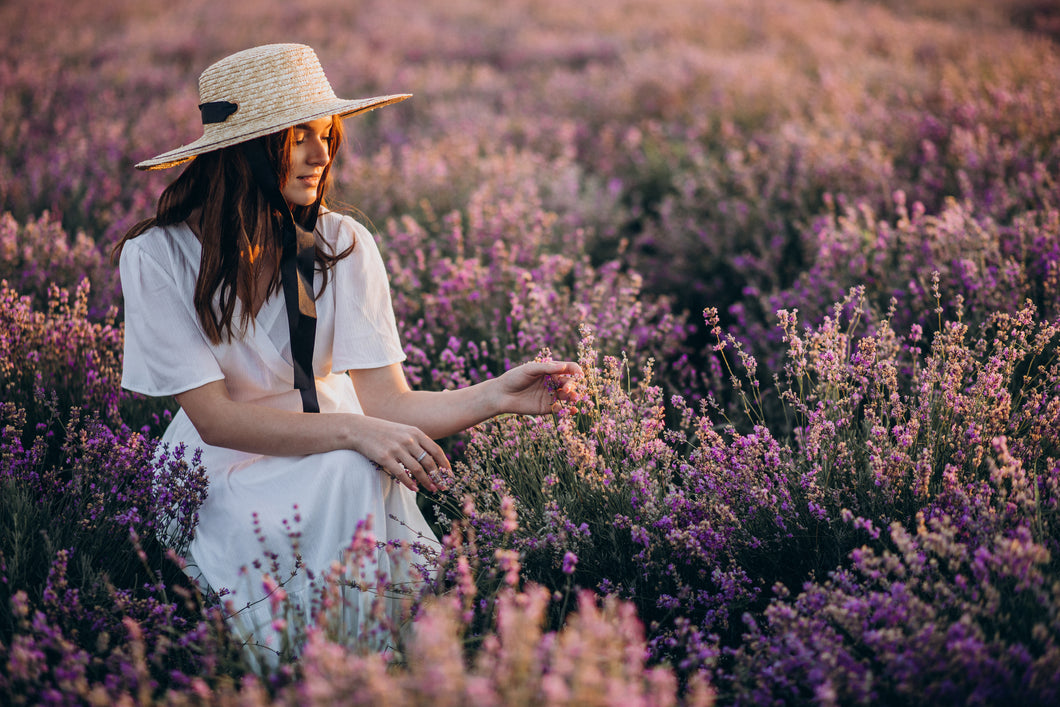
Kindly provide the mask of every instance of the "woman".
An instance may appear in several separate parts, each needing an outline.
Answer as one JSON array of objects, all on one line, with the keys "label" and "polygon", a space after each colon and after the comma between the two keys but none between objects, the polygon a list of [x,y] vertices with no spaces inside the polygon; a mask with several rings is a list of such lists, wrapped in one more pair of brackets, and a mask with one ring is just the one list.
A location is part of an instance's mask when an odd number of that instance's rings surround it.
[{"label": "woman", "polygon": [[[450,463],[435,441],[501,413],[543,414],[568,393],[569,378],[580,373],[575,363],[530,363],[472,387],[444,392],[411,391],[402,372],[403,352],[396,328],[385,270],[372,236],[358,222],[323,207],[332,159],[342,140],[342,118],[406,99],[404,94],[353,100],[336,99],[312,48],[288,44],[259,47],[234,54],[205,69],[199,84],[204,133],[197,141],[136,165],[145,170],[191,163],[162,194],[156,217],[135,226],[116,248],[124,293],[126,336],[122,386],[151,396],[174,396],[181,408],[163,437],[165,443],[200,449],[211,484],[189,552],[188,563],[213,590],[227,590],[238,613],[235,623],[249,641],[270,643],[271,615],[261,572],[252,568],[265,550],[278,553],[280,581],[296,568],[288,534],[297,530],[304,567],[319,577],[348,545],[359,522],[370,519],[372,535],[379,541],[435,540],[415,501],[419,487],[434,492]],[[307,575],[302,571],[284,587],[296,604],[309,607]]]}]

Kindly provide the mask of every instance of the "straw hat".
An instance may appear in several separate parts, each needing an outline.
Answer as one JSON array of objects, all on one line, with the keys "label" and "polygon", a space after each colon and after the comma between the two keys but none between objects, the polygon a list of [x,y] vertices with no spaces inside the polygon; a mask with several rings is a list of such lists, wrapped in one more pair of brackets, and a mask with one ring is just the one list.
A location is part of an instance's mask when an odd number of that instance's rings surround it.
[{"label": "straw hat", "polygon": [[208,67],[199,78],[200,109],[203,115],[204,135],[193,142],[136,164],[137,169],[164,169],[184,163],[200,154],[240,143],[296,125],[332,115],[348,116],[407,99],[411,94],[398,94],[351,100],[338,99],[335,95],[312,48],[296,44],[274,44],[255,47],[229,56]]}]

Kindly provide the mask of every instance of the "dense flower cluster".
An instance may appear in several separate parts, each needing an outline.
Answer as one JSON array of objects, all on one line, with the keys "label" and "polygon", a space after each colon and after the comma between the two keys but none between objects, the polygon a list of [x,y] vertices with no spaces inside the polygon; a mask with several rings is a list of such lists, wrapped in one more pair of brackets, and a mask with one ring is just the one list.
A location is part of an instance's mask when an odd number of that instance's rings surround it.
[{"label": "dense flower cluster", "polygon": [[[85,283],[72,304],[67,293],[52,288],[49,312],[34,311],[29,300],[5,288],[0,299],[4,362],[0,408],[0,615],[0,701],[9,704],[46,702],[96,686],[106,694],[167,684],[179,684],[223,654],[224,640],[202,645],[203,636],[219,635],[212,623],[185,608],[185,599],[193,599],[193,588],[179,579],[179,568],[168,559],[162,535],[177,553],[189,543],[206,489],[206,474],[191,451],[160,449],[156,440],[121,424],[117,375],[122,331],[111,324],[88,321]],[[143,684],[123,671],[130,659],[125,638],[140,635],[150,680]]]},{"label": "dense flower cluster", "polygon": [[[807,584],[797,597],[790,597],[786,588],[778,587],[778,597],[764,613],[762,624],[750,619],[751,631],[736,654],[731,676],[736,704],[758,705],[763,703],[812,700],[820,704],[893,704],[926,705],[943,703],[988,704],[1011,702],[1030,705],[1054,704],[1060,696],[1057,676],[1060,671],[1060,585],[1049,579],[1052,554],[1036,541],[1028,525],[996,526],[993,537],[968,539],[960,522],[945,513],[926,522],[921,516],[914,534],[895,522],[884,534],[890,537],[883,550],[866,547],[852,553],[853,567],[831,573],[827,581]],[[953,509],[966,517],[966,509]]]},{"label": "dense flower cluster", "polygon": [[0,389],[5,403],[17,405],[30,415],[30,432],[37,422],[47,422],[49,403],[63,412],[72,405],[95,411],[104,421],[118,422],[121,403],[127,397],[120,390],[122,330],[114,324],[114,312],[103,322],[94,321],[88,317],[89,280],[82,280],[73,294],[54,285],[49,285],[47,309],[36,308],[30,297],[10,288],[6,281],[0,281]]},{"label": "dense flower cluster", "polygon": [[[858,335],[844,318],[861,291],[854,291],[818,329],[800,329],[791,315],[785,316],[789,353],[783,397],[793,425],[793,443],[783,443],[761,423],[743,433],[727,423],[720,428],[709,405],[699,415],[673,399],[685,422],[663,427],[658,389],[644,383],[634,389],[623,387],[620,361],[604,357],[602,366],[587,336],[579,360],[586,373],[584,398],[549,422],[503,419],[474,433],[454,490],[478,501],[463,513],[473,528],[482,561],[506,546],[520,550],[526,575],[562,591],[566,574],[582,585],[636,602],[649,625],[649,645],[657,658],[682,656],[682,667],[716,665],[727,644],[738,643],[739,678],[722,669],[717,678],[749,703],[798,698],[809,686],[838,703],[923,696],[924,701],[1020,695],[1031,703],[1049,703],[1057,672],[1055,558],[1059,485],[1056,430],[1032,422],[1060,404],[1060,369],[1055,359],[1058,328],[1038,321],[1030,304],[1015,315],[997,315],[984,330],[991,338],[973,338],[961,322],[944,322],[929,351],[915,351],[918,336],[902,343],[885,321],[873,334]],[[904,653],[866,656],[886,605],[896,630],[937,632],[939,644],[925,632],[909,634],[897,644]],[[830,609],[850,611],[847,595],[866,596],[865,614],[849,621],[872,621],[872,635],[834,624]],[[966,666],[953,668],[954,635],[980,644]],[[781,594],[763,615],[771,631],[762,636],[755,617],[770,586]],[[514,536],[504,529],[504,505],[514,497],[522,522]],[[832,575],[828,585],[811,585],[795,600],[787,597],[807,576]],[[891,596],[890,583],[900,581],[920,609],[903,608],[906,594]],[[753,632],[734,642],[740,613],[745,613]],[[906,565],[894,566],[887,538],[906,553]],[[817,657],[822,651],[836,659],[822,670]],[[980,663],[1000,671],[978,679]],[[1002,596],[1005,630],[998,635]],[[899,668],[916,665],[915,679]],[[950,670],[963,677],[949,685]]]},{"label": "dense flower cluster", "polygon": [[408,357],[405,368],[412,384],[435,388],[458,387],[493,376],[547,348],[560,357],[574,356],[580,324],[590,324],[617,356],[624,352],[639,358],[655,357],[674,362],[673,383],[688,385],[688,371],[682,357],[682,347],[689,328],[682,317],[674,314],[667,298],[643,297],[641,276],[625,270],[619,260],[593,266],[580,243],[586,236],[578,232],[571,256],[558,247],[554,214],[544,211],[536,195],[506,194],[477,195],[469,207],[466,226],[457,212],[426,228],[410,217],[390,224],[382,240],[395,293],[395,308]]},{"label": "dense flower cluster", "polygon": [[[15,0],[0,9],[0,415],[0,702],[16,704],[525,704],[530,705],[1056,703],[1060,681],[1060,309],[1060,95],[1057,14],[1038,0],[880,0],[858,4],[808,0],[750,6],[741,0],[492,3],[485,0],[256,3]],[[274,631],[296,639],[272,652],[270,668],[225,629],[223,597],[200,596],[163,547],[188,541],[207,483],[193,451],[157,447],[173,401],[150,401],[120,391],[122,311],[109,248],[135,222],[148,216],[167,175],[131,170],[133,162],[198,136],[194,74],[232,49],[292,35],[317,49],[339,95],[411,91],[415,100],[350,121],[350,149],[336,165],[340,198],[357,205],[380,238],[413,385],[437,390],[477,382],[533,357],[577,358],[585,371],[579,398],[546,418],[498,418],[449,443],[457,468],[449,492],[425,500],[444,540],[436,577],[410,592],[385,576],[323,576],[312,607],[291,607],[282,576],[267,577]],[[376,591],[366,643],[341,625],[350,580]],[[351,559],[376,548],[362,533],[351,539]],[[382,597],[400,595],[400,612],[387,614]]]},{"label": "dense flower cluster", "polygon": [[118,303],[116,273],[105,260],[97,244],[85,232],[80,231],[72,237],[67,234],[60,223],[46,212],[39,218],[22,225],[9,213],[0,214],[0,280],[5,280],[11,288],[23,295],[29,295],[38,307],[48,303],[51,287],[73,290],[85,280],[93,282],[98,291],[92,293],[91,311],[95,318],[102,318],[110,308]]}]

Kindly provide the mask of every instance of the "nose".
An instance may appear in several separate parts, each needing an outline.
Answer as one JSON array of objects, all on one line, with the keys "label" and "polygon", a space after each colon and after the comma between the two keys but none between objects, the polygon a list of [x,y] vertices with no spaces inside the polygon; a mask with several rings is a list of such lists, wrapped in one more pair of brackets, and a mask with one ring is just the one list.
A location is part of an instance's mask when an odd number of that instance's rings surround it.
[{"label": "nose", "polygon": [[325,165],[330,161],[329,147],[328,143],[324,140],[320,138],[313,138],[310,153],[308,156],[308,162],[313,165]]}]

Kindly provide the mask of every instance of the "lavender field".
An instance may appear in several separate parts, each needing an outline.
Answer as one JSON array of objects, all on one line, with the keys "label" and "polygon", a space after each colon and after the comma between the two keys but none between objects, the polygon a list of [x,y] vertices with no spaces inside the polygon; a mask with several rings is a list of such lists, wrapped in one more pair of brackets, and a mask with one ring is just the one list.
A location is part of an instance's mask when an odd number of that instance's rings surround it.
[{"label": "lavender field", "polygon": [[[0,705],[189,705],[1058,705],[1060,693],[1060,9],[1047,0],[313,0],[299,1],[9,0],[0,5]],[[202,593],[180,571],[179,546],[191,536],[208,483],[194,450],[157,448],[175,403],[121,391],[122,298],[109,250],[132,224],[150,215],[170,173],[137,173],[133,163],[198,137],[196,77],[220,56],[269,41],[312,44],[340,97],[410,92],[413,100],[351,120],[336,169],[340,196],[376,234],[389,271],[411,384],[433,390],[467,385],[534,358],[575,358],[584,370],[579,399],[549,418],[500,417],[444,444],[456,463],[448,491],[421,499],[443,542],[438,576],[414,590],[374,577],[369,591],[404,597],[404,616],[377,615],[370,637],[344,632],[342,577],[323,578],[313,607],[291,607],[280,577],[269,577],[275,622],[298,640],[269,656],[226,631],[224,597]],[[357,535],[347,549],[352,559],[374,550],[373,538]],[[163,528],[175,533],[175,549],[158,541]]]}]

